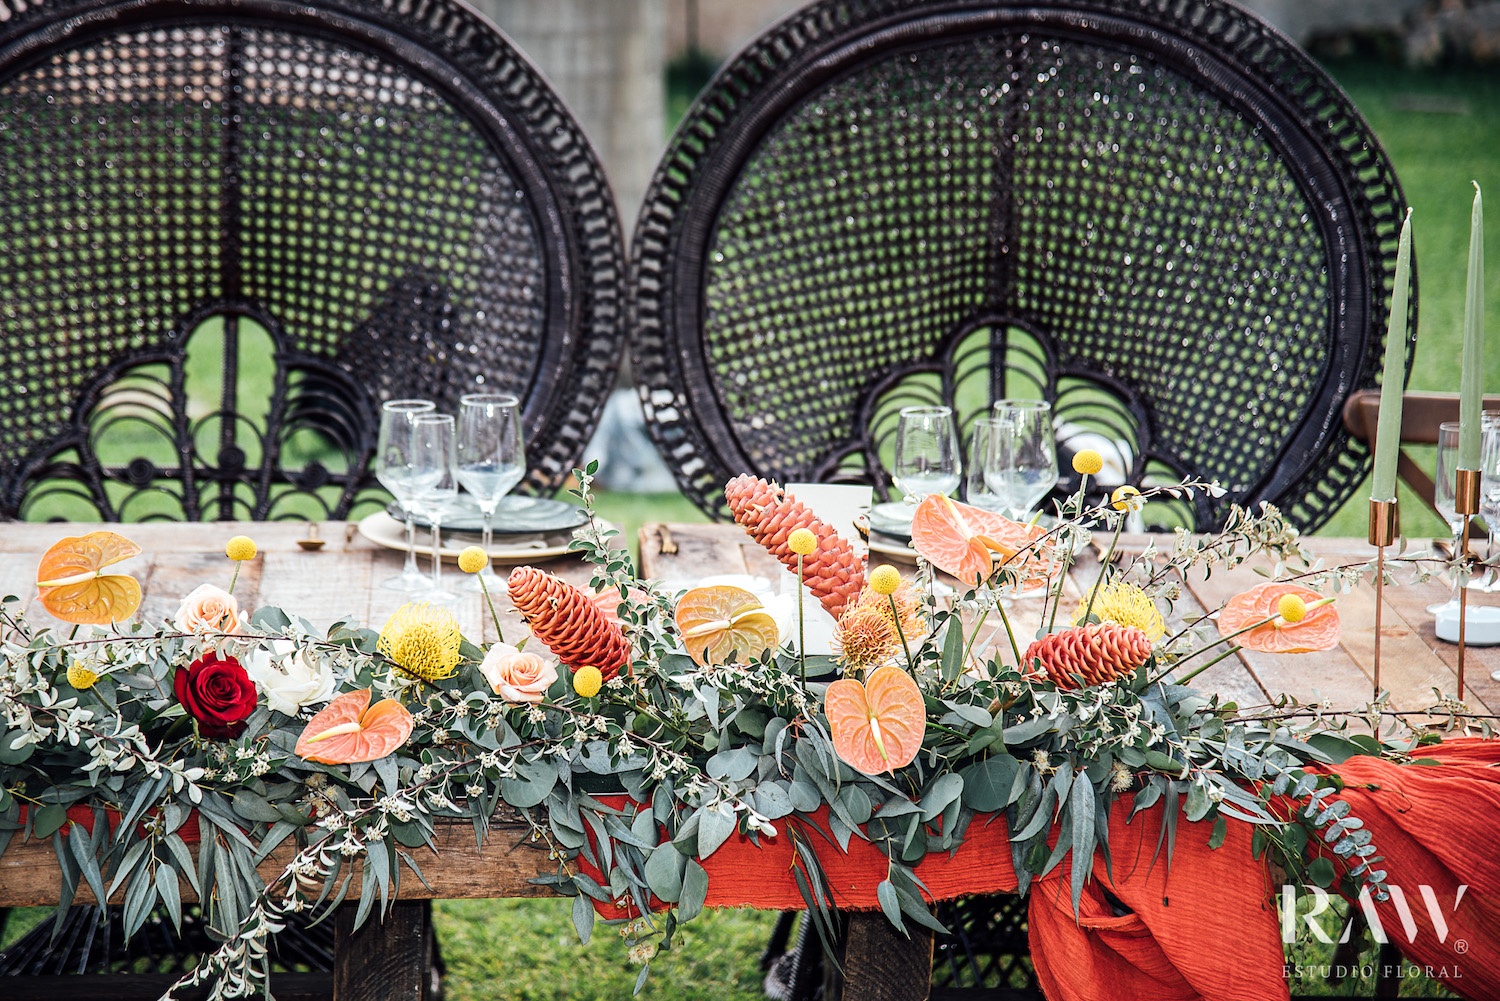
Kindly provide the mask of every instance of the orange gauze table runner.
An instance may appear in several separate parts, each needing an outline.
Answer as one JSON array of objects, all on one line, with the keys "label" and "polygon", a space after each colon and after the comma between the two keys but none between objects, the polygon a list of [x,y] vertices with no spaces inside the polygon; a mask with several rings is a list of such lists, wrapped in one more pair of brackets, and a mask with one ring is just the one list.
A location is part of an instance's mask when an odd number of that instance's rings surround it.
[{"label": "orange gauze table runner", "polygon": [[[1052,998],[1155,1001],[1202,998],[1206,1001],[1281,1001],[1287,997],[1277,912],[1266,864],[1251,857],[1249,825],[1231,823],[1226,843],[1216,851],[1208,848],[1212,824],[1179,822],[1171,866],[1164,846],[1157,856],[1162,810],[1157,806],[1129,820],[1130,802],[1121,800],[1113,811],[1110,838],[1114,877],[1110,883],[1101,857],[1094,859],[1094,880],[1086,887],[1080,920],[1074,918],[1066,862],[1032,886],[1029,907],[1034,962],[1044,990]],[[738,832],[703,863],[708,875],[707,906],[790,910],[805,907],[792,873],[795,851],[783,817],[779,836],[754,842]],[[1016,892],[1006,824],[992,815],[976,818],[956,852],[929,854],[915,870],[934,901],[978,894]],[[835,903],[846,910],[878,909],[877,886],[888,874],[887,857],[871,843],[853,838],[847,854],[804,821],[794,821],[817,853]],[[1115,918],[1104,895],[1104,885],[1133,913]],[[618,918],[634,915],[630,908],[596,905],[601,915]],[[600,799],[629,813],[635,806],[624,799]],[[825,807],[809,819],[826,832]],[[596,877],[598,872],[580,858],[580,866]]]},{"label": "orange gauze table runner", "polygon": [[[1160,839],[1163,806],[1157,806],[1131,818],[1128,798],[1114,805],[1110,828],[1111,875],[1098,854],[1077,915],[1069,895],[1069,860],[1033,884],[1029,898],[1029,930],[1037,976],[1048,998],[1070,1001],[1254,1001],[1288,998],[1276,884],[1265,862],[1251,857],[1252,826],[1230,819],[1222,847],[1209,849],[1210,824],[1179,821],[1170,866]],[[1371,832],[1391,884],[1400,888],[1410,905],[1402,911],[1393,899],[1375,904],[1386,932],[1407,957],[1468,998],[1500,998],[1500,853],[1489,850],[1500,828],[1500,741],[1457,739],[1419,751],[1439,764],[1400,765],[1377,758],[1355,757],[1330,769],[1349,785],[1339,793]],[[876,888],[889,872],[885,854],[865,840],[853,839],[846,854],[828,838],[825,807],[804,820],[781,819],[779,836],[754,842],[738,832],[707,860],[707,906],[800,909],[805,905],[792,874],[795,852],[786,825],[796,823],[819,857],[835,904],[849,910],[877,910]],[[1017,890],[1006,825],[994,815],[977,817],[956,852],[931,854],[915,869],[933,900]],[[1437,928],[1419,887],[1430,886],[1448,927]],[[631,916],[632,910],[598,905],[605,917]],[[631,813],[635,805],[622,798],[600,798]]]}]

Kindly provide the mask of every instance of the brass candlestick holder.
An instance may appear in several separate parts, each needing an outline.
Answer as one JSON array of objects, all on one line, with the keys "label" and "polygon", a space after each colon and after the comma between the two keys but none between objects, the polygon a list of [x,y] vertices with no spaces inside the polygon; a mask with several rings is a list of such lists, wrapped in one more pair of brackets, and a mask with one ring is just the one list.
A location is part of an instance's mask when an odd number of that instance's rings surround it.
[{"label": "brass candlestick holder", "polygon": [[1372,500],[1369,505],[1369,543],[1377,548],[1377,572],[1375,580],[1376,599],[1373,671],[1374,696],[1377,701],[1381,690],[1381,650],[1385,548],[1394,543],[1399,535],[1399,510],[1397,500]]},{"label": "brass candlestick holder", "polygon": [[1457,699],[1463,701],[1465,694],[1466,633],[1468,589],[1464,577],[1468,560],[1471,525],[1471,518],[1479,513],[1481,482],[1481,471],[1461,468],[1455,471],[1455,511],[1463,520],[1460,548],[1458,552],[1459,614],[1457,680]]}]

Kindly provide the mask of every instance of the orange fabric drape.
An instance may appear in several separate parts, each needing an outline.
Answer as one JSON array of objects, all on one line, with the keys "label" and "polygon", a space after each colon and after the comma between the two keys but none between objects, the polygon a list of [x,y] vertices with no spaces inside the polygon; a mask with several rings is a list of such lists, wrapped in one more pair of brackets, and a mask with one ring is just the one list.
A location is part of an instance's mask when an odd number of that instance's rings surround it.
[{"label": "orange fabric drape", "polygon": [[[1365,822],[1393,889],[1398,887],[1406,904],[1405,914],[1394,899],[1374,905],[1384,931],[1407,958],[1466,998],[1500,999],[1500,827],[1500,740],[1461,738],[1419,750],[1416,757],[1436,760],[1432,765],[1398,765],[1373,757],[1355,757],[1330,768],[1348,784],[1338,796],[1351,804],[1351,815]],[[1444,936],[1434,920],[1422,886],[1431,887],[1432,900],[1447,928]]]},{"label": "orange fabric drape", "polygon": [[[1110,883],[1103,862],[1096,855],[1093,880],[1086,888],[1078,920],[1072,910],[1067,862],[1032,885],[1029,916],[1037,973],[1049,999],[1073,1001],[1284,1001],[1287,997],[1278,919],[1265,864],[1251,857],[1249,826],[1231,823],[1226,843],[1217,851],[1207,848],[1212,825],[1179,822],[1171,867],[1163,851],[1153,864],[1163,812],[1159,805],[1128,822],[1129,798],[1115,805],[1109,837],[1115,877]],[[760,838],[760,847],[737,833],[703,864],[709,875],[707,906],[747,906],[766,909],[801,909],[804,905],[792,874],[795,851],[784,818],[777,838]],[[993,817],[976,819],[956,852],[928,855],[915,870],[934,900],[1017,890],[1006,825]],[[853,839],[847,854],[805,824],[798,823],[824,869],[835,904],[844,909],[876,910],[876,889],[889,872],[886,856],[868,842]],[[1104,894],[1105,887],[1133,913],[1114,918]],[[625,917],[633,912],[610,905],[597,908],[604,917]],[[817,827],[826,831],[826,807],[812,816]],[[624,799],[609,799],[610,806],[631,809]],[[580,866],[597,878],[599,874],[580,859]]]},{"label": "orange fabric drape", "polygon": [[1211,824],[1179,821],[1170,867],[1164,843],[1157,855],[1164,808],[1146,810],[1128,823],[1130,801],[1117,802],[1111,819],[1110,840],[1113,880],[1097,852],[1076,919],[1070,895],[1068,861],[1031,888],[1028,913],[1032,957],[1040,984],[1049,998],[1070,1001],[1283,1001],[1288,997],[1278,913],[1266,864],[1251,857],[1251,825],[1230,821],[1222,847],[1208,848]]}]

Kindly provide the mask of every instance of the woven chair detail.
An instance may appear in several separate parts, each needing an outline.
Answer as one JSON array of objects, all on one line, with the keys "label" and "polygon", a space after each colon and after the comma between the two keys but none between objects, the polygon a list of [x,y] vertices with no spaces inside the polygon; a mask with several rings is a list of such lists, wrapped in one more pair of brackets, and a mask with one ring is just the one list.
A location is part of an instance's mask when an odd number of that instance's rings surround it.
[{"label": "woven chair detail", "polygon": [[128,2],[117,0],[0,1],[0,331],[0,518],[67,519],[342,517],[378,502],[369,468],[383,398],[425,396],[451,412],[464,391],[507,391],[522,397],[528,441],[527,493],[553,492],[577,464],[614,382],[621,346],[623,247],[608,184],[582,132],[524,55],[460,2]]},{"label": "woven chair detail", "polygon": [[1377,382],[1403,198],[1382,149],[1346,97],[1314,63],[1276,32],[1227,2],[1075,0],[1037,4],[903,0],[828,0],[807,7],[751,44],[723,69],[687,115],[663,158],[633,238],[628,319],[635,369],[654,438],[685,491],[706,511],[722,516],[721,484],[741,471],[786,480],[856,479],[885,489],[881,414],[895,384],[920,376],[968,418],[1006,394],[1049,398],[1063,439],[1082,433],[1113,436],[1135,481],[1166,482],[1190,475],[1219,481],[1226,494],[1177,511],[1179,522],[1205,529],[1233,504],[1276,503],[1309,531],[1329,516],[1367,472],[1369,452],[1342,429],[1338,410],[1348,393]]}]

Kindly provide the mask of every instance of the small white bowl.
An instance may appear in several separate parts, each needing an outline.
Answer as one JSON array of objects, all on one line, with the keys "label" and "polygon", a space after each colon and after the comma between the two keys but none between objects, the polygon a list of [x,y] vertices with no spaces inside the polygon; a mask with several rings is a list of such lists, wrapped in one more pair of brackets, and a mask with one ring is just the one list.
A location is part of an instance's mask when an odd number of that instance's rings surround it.
[{"label": "small white bowl", "polygon": [[[1487,646],[1500,645],[1500,607],[1484,605],[1471,605],[1467,608],[1465,644],[1473,646]],[[1435,614],[1437,638],[1452,643],[1458,643],[1459,621],[1459,604],[1455,601],[1442,606]]]}]

